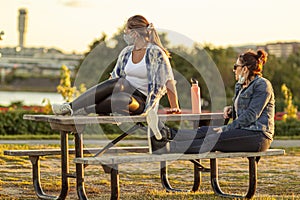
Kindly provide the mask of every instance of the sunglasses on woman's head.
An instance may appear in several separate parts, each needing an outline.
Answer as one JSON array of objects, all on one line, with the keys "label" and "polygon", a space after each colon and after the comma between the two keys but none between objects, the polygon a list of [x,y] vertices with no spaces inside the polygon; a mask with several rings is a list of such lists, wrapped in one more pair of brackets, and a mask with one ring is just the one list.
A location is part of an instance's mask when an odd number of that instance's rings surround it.
[{"label": "sunglasses on woman's head", "polygon": [[234,64],[233,69],[236,70],[237,68],[238,67],[242,67],[246,65],[242,65]]}]

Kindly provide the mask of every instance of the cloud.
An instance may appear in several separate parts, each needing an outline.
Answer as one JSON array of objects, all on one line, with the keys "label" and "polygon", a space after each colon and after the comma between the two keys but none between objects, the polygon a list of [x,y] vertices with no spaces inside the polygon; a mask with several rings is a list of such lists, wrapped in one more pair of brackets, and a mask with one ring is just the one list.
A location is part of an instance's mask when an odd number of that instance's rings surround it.
[{"label": "cloud", "polygon": [[84,3],[82,0],[59,0],[59,2],[63,5],[67,7],[82,7],[87,5],[85,1]]}]

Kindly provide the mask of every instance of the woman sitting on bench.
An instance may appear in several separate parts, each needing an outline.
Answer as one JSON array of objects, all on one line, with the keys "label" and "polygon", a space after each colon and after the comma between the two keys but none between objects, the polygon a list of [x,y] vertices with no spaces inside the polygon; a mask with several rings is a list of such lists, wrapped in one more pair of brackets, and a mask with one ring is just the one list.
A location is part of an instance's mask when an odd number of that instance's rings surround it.
[{"label": "woman sitting on bench", "polygon": [[199,153],[212,151],[233,152],[241,151],[254,152],[264,151],[269,148],[273,138],[274,132],[274,119],[275,103],[273,89],[271,83],[266,79],[262,77],[263,66],[267,59],[267,53],[261,49],[256,52],[250,50],[239,56],[233,69],[237,82],[235,86],[235,95],[233,99],[233,105],[224,108],[224,118],[234,117],[232,123],[219,127],[207,126],[203,126],[195,130],[174,130],[168,131],[168,127],[164,127],[161,132],[165,137],[163,140],[159,141],[152,138],[152,146],[154,152],[159,149],[164,152],[166,148],[161,149],[167,141],[170,152],[185,153]]}]

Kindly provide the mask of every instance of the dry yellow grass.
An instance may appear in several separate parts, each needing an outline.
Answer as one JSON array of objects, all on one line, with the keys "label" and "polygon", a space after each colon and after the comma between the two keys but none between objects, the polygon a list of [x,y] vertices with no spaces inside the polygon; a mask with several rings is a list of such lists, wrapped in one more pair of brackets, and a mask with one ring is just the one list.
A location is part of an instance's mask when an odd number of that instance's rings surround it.
[{"label": "dry yellow grass", "polygon": [[[213,194],[209,180],[209,173],[203,173],[202,177],[203,181],[199,192],[193,193],[166,193],[161,186],[159,176],[159,163],[142,163],[140,164],[125,164],[120,166],[120,177],[121,199],[140,199],[144,200],[153,199],[224,199]],[[270,157],[263,157],[259,163],[258,170],[258,188],[254,199],[263,199],[267,200],[276,199],[300,199],[300,147],[296,148],[286,148],[286,156]],[[3,156],[3,149],[15,149],[40,148],[44,145],[27,146],[29,145],[0,145],[0,199],[8,199],[12,200],[37,199],[32,187],[31,176],[31,165],[27,157],[17,157]],[[243,193],[247,190],[248,166],[247,159],[238,158],[236,159],[221,159],[219,163],[220,165],[220,183],[224,192]],[[109,199],[110,195],[110,176],[104,173],[101,167],[93,166],[89,166],[85,173],[86,191],[90,199]],[[60,177],[60,163],[58,157],[52,157],[41,160],[42,176],[42,181],[45,192],[56,195],[59,193]],[[176,188],[191,189],[192,183],[192,173],[193,165],[187,161],[179,161],[170,163],[169,170],[169,176],[171,184]],[[67,199],[77,199],[75,187],[75,180],[71,180],[71,187],[69,195]],[[209,165],[208,160],[201,161],[205,166]],[[52,145],[53,149],[59,146]]]}]

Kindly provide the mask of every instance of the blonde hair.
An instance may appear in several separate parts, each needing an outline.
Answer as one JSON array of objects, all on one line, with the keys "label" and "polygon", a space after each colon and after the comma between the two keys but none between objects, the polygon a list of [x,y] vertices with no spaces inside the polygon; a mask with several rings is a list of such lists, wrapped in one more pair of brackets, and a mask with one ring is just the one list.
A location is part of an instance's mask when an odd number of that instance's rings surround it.
[{"label": "blonde hair", "polygon": [[153,43],[160,47],[166,54],[169,58],[170,57],[170,53],[164,48],[162,44],[158,34],[152,23],[149,23],[147,19],[144,17],[140,15],[134,15],[127,20],[127,27],[128,29],[132,29],[138,32],[140,35],[149,40],[149,42]]}]

